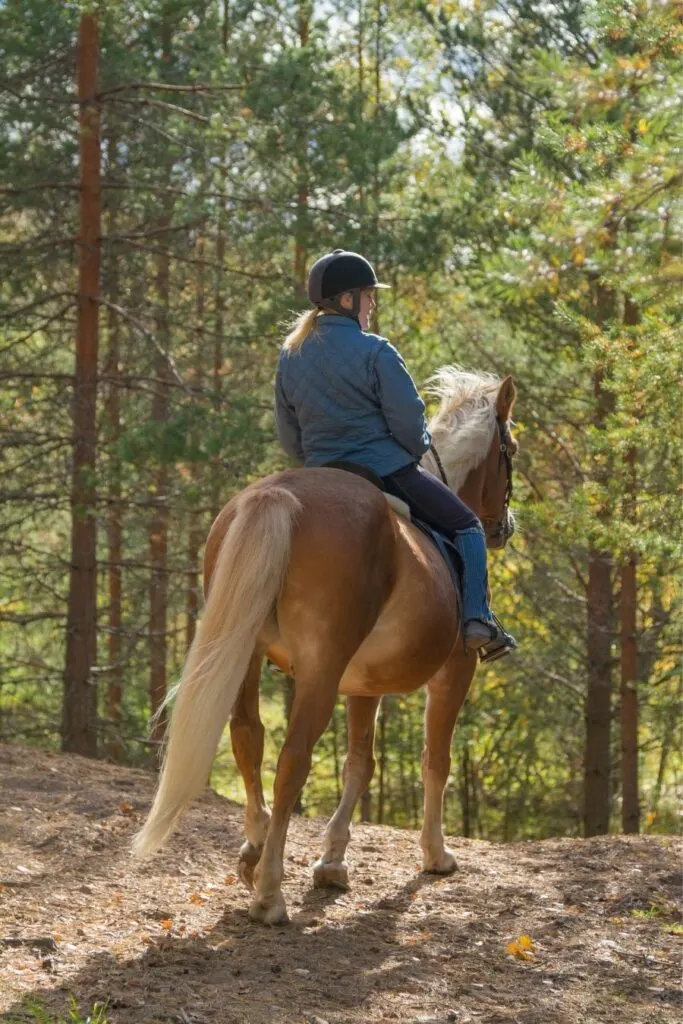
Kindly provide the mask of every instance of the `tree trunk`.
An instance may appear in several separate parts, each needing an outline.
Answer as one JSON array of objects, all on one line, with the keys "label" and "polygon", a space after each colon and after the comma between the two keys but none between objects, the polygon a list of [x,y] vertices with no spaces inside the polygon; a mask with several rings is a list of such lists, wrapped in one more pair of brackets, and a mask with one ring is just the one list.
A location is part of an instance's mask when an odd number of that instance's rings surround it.
[{"label": "tree trunk", "polygon": [[[610,556],[591,543],[589,554],[587,595],[587,691],[585,708],[586,738],[584,765],[584,832],[586,836],[605,834],[609,832],[610,800],[612,666],[611,650],[613,603],[612,580],[612,565]],[[598,368],[594,377],[594,393],[596,404],[594,423],[600,429],[604,429],[610,398],[603,388],[604,370]],[[605,519],[608,510],[604,507],[599,513],[599,519]],[[595,477],[604,485],[604,469]]]},{"label": "tree trunk", "polygon": [[[149,600],[150,706],[154,721],[151,732],[151,741],[160,745],[165,732],[166,717],[163,713],[156,719],[165,699],[167,690],[166,661],[167,653],[167,618],[168,588],[167,555],[169,517],[168,470],[161,452],[161,460],[154,471],[152,485],[152,503],[155,510],[150,524],[149,545],[151,570]],[[170,262],[168,254],[164,252],[157,257],[156,291],[157,307],[155,319],[157,338],[164,351],[168,352],[170,342],[169,319],[170,282]],[[152,420],[159,429],[167,421],[169,412],[168,361],[158,352],[154,361],[156,381],[152,403]],[[165,231],[170,225],[170,216],[165,214],[160,225],[165,238]]]},{"label": "tree trunk", "polygon": [[652,822],[656,819],[659,809],[659,804],[663,787],[669,755],[675,746],[674,741],[676,737],[678,717],[672,714],[667,719],[663,738],[660,753],[657,775],[653,793],[650,815]]},{"label": "tree trunk", "polygon": [[[296,177],[297,184],[294,271],[294,280],[302,298],[306,295],[307,229],[308,199],[309,192],[308,181],[308,135],[304,125],[297,133],[297,154]],[[310,0],[302,0],[299,5],[298,26],[299,46],[303,48],[308,44],[311,9]]]},{"label": "tree trunk", "polygon": [[[381,191],[380,168],[381,159],[380,144],[381,87],[382,31],[382,0],[375,0],[375,51],[374,58],[375,62],[374,75],[374,118],[375,130],[373,134],[374,152],[373,181],[373,254],[377,272],[380,265],[380,211]],[[380,305],[381,289],[374,292],[375,308],[373,312],[371,330],[376,333],[380,333]]]},{"label": "tree trunk", "polygon": [[[214,295],[214,340],[213,363],[213,407],[217,416],[220,415],[223,399],[223,387],[222,383],[225,359],[224,346],[225,316],[226,307],[225,294],[226,277],[224,268],[226,249],[227,193],[228,167],[228,143],[225,142],[220,162],[218,190],[219,194],[216,231]],[[218,515],[223,505],[223,479],[225,470],[222,464],[221,455],[217,454],[212,461],[210,500],[212,520]],[[230,13],[228,0],[223,1],[222,42],[224,55],[227,56],[229,44]]]},{"label": "tree trunk", "polygon": [[[166,726],[166,716],[161,710],[167,691],[167,627],[168,581],[167,558],[169,515],[169,471],[162,451],[152,479],[152,503],[155,510],[150,524],[149,545],[151,567],[149,601],[150,706],[153,722],[150,738],[160,752]],[[169,360],[171,344],[169,311],[170,301],[170,262],[168,233],[172,220],[172,199],[165,195],[159,225],[160,245],[164,247],[156,257],[156,295],[155,328],[158,345],[154,361],[154,374],[155,380],[151,416],[153,423],[160,433],[169,415]],[[162,25],[162,60],[164,69],[169,68],[171,55],[172,28],[165,19]]]},{"label": "tree trunk", "polygon": [[98,35],[95,17],[85,14],[80,21],[78,63],[78,95],[80,107],[80,220],[78,296],[78,317],[73,404],[73,454],[71,496],[71,560],[68,607],[62,729],[62,749],[92,757],[97,756],[97,690],[91,674],[96,658],[96,616],[97,594],[96,543],[96,463],[97,429],[96,419],[101,243],[100,146],[100,117],[97,99]]},{"label": "tree trunk", "polygon": [[[122,601],[123,595],[122,562],[123,539],[121,469],[118,447],[121,434],[120,397],[121,328],[119,315],[113,307],[120,305],[120,284],[119,251],[116,246],[110,246],[107,259],[107,294],[110,305],[107,310],[107,352],[105,368],[106,385],[105,416],[109,453],[107,527],[108,601],[108,662],[106,703],[108,724],[107,756],[118,763],[123,759],[123,746],[121,730],[123,683],[122,634]],[[116,187],[110,192],[108,217],[109,233],[112,237],[118,233],[118,217],[121,193]],[[108,172],[115,179],[112,171],[117,165],[118,140],[112,132],[108,140]]]},{"label": "tree trunk", "polygon": [[[640,829],[640,811],[638,765],[638,688],[637,595],[637,561],[635,552],[631,551],[626,555],[621,568],[620,622],[621,723],[621,758],[622,828],[625,833],[638,833]],[[637,453],[635,447],[630,447],[625,458],[625,490],[624,509],[626,522],[635,523],[637,506]],[[639,322],[638,307],[627,296],[624,307],[624,322],[626,326],[633,326]]]},{"label": "tree trunk", "polygon": [[[202,541],[202,516],[195,508],[189,508],[188,548],[187,553],[188,562],[186,594],[185,602],[186,626],[185,646],[188,651],[194,639],[199,608],[200,578],[199,553]],[[205,291],[204,270],[202,262],[204,255],[204,246],[203,239],[199,238],[197,244],[198,271],[197,276],[196,313],[198,326],[203,327],[205,317]],[[204,374],[203,369],[203,346],[200,341],[196,346],[196,354],[194,372],[194,386],[197,396],[201,395]],[[192,492],[190,501],[198,503],[201,474],[201,465],[194,461],[191,465]]]},{"label": "tree trunk", "polygon": [[471,803],[470,771],[469,754],[467,746],[465,746],[462,753],[461,761],[460,784],[459,788],[461,805],[462,823],[462,833],[465,838],[469,838],[472,836]]},{"label": "tree trunk", "polygon": [[[221,165],[219,190],[221,195],[219,199],[220,206],[217,221],[216,250],[216,270],[214,290],[214,341],[213,364],[213,406],[216,414],[220,414],[222,402],[222,383],[224,356],[223,343],[225,324],[225,298],[224,293],[225,275],[223,269],[226,249],[225,228],[225,194],[227,174],[225,163]],[[218,454],[213,460],[213,470],[211,474],[211,505],[212,519],[217,516],[222,506],[222,478],[224,470],[221,464],[221,458]]]},{"label": "tree trunk", "polygon": [[[360,127],[364,116],[365,100],[365,88],[364,41],[364,0],[358,0],[357,67],[358,107],[357,115]],[[366,203],[365,186],[362,179],[358,189],[359,222],[360,226],[359,246],[361,253],[365,246],[365,221]]]},{"label": "tree trunk", "polygon": [[584,791],[585,795],[584,830],[586,836],[607,834],[609,830],[610,806],[609,782],[611,757],[610,741],[611,727],[612,666],[611,645],[612,595],[611,561],[608,556],[593,549],[590,555],[588,574],[587,607],[588,622],[587,631],[588,686],[585,711],[586,734]]},{"label": "tree trunk", "polygon": [[[625,833],[638,833],[640,828],[639,788],[638,781],[638,710],[636,616],[637,584],[636,559],[632,553],[623,564],[621,570],[620,621],[621,645],[621,761],[622,817],[622,828]],[[633,451],[628,455],[635,455]]]}]

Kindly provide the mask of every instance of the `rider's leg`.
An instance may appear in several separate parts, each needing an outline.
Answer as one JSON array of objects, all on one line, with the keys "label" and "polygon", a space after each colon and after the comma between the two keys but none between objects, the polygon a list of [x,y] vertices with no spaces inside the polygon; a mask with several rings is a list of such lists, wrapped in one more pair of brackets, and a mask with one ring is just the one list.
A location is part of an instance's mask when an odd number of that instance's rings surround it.
[{"label": "rider's leg", "polygon": [[452,540],[463,562],[463,617],[466,648],[471,649],[488,647],[492,643],[497,656],[516,647],[515,641],[504,632],[493,616],[488,604],[487,556],[485,536],[478,518],[455,494],[435,477],[418,466],[411,465],[383,479],[386,490],[407,502],[417,516]]}]

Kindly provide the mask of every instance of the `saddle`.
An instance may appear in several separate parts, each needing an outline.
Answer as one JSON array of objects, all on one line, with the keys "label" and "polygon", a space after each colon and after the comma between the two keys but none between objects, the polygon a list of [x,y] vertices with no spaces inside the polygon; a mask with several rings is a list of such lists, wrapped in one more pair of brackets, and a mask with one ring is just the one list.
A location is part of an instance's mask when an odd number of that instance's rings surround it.
[{"label": "saddle", "polygon": [[347,472],[363,477],[379,489],[384,495],[389,504],[396,513],[419,529],[435,546],[449,569],[452,580],[460,599],[460,607],[462,607],[462,597],[461,583],[463,572],[462,559],[452,542],[444,535],[413,514],[408,504],[385,490],[382,479],[372,470],[367,467],[354,463],[345,461],[336,461],[326,464],[321,468],[331,468]]}]

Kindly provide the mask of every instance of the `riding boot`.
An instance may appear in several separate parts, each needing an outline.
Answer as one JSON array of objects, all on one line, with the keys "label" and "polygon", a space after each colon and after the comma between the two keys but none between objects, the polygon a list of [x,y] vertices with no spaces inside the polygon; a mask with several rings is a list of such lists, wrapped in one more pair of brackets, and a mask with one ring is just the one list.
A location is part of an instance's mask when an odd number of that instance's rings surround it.
[{"label": "riding boot", "polygon": [[463,606],[463,629],[466,650],[477,650],[481,662],[489,662],[506,655],[516,648],[517,644],[513,637],[506,632],[491,611],[488,602],[488,583],[486,541],[483,531],[479,526],[456,532],[454,539],[454,544],[462,560],[463,568],[462,590]]}]

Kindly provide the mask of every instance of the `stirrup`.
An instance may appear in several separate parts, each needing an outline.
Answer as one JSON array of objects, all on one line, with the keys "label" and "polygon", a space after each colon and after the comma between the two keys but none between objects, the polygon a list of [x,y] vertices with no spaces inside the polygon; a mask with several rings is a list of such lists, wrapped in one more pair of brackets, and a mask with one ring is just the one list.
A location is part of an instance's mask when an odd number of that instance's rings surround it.
[{"label": "stirrup", "polygon": [[478,654],[480,662],[485,664],[490,663],[508,655],[514,651],[518,645],[515,639],[503,629],[502,625],[495,615],[491,616],[496,629],[496,635],[489,641],[478,648]]}]

